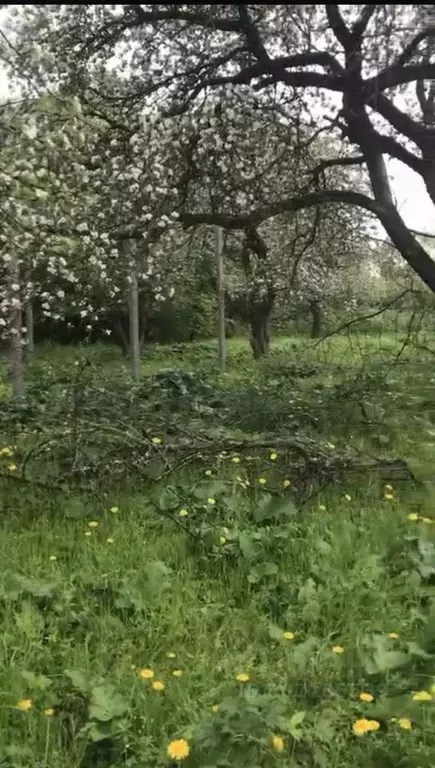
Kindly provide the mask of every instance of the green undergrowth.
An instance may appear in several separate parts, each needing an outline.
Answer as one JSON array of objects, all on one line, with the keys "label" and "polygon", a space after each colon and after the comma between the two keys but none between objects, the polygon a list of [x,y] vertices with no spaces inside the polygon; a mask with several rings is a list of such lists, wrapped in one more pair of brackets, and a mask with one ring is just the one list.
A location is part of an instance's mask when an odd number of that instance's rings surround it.
[{"label": "green undergrowth", "polygon": [[[9,768],[147,768],[173,765],[175,753],[190,768],[273,768],[346,768],[353,763],[369,768],[433,768],[435,761],[435,513],[431,458],[435,451],[430,362],[420,357],[386,365],[383,352],[368,362],[348,350],[346,364],[341,358],[343,342],[325,359],[295,349],[301,340],[279,340],[269,361],[254,366],[240,340],[233,340],[227,374],[216,374],[214,347],[200,344],[180,351],[155,348],[150,355],[154,370],[134,385],[113,348],[39,352],[29,370],[27,405],[21,411],[3,401],[0,479],[0,765]],[[388,464],[383,472],[351,471],[319,480],[317,468],[344,453],[356,456],[406,459],[415,477],[395,476]],[[285,442],[295,440],[304,448],[303,474]],[[226,449],[227,442],[240,440],[243,447]]]}]

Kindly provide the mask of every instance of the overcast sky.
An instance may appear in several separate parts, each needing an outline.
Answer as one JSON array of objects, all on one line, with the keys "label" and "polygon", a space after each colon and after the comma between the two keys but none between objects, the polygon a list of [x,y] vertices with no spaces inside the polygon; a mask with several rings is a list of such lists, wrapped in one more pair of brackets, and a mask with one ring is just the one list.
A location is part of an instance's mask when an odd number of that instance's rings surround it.
[{"label": "overcast sky", "polygon": [[[435,208],[431,201],[420,176],[415,173],[402,163],[396,160],[390,160],[387,165],[392,183],[393,191],[401,213],[408,227],[430,233],[435,234]],[[6,73],[0,68],[0,98],[8,96],[8,82]],[[0,13],[0,25],[4,12],[4,8]]]}]

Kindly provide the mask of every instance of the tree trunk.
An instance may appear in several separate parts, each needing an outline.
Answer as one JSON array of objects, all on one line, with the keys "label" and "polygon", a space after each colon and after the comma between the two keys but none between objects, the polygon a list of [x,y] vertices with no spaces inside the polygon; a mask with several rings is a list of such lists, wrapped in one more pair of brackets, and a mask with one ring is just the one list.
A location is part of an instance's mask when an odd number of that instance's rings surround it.
[{"label": "tree trunk", "polygon": [[10,263],[10,297],[11,305],[9,318],[9,365],[14,399],[22,399],[24,396],[24,372],[23,357],[22,334],[22,312],[20,291],[15,289],[16,286],[20,286],[20,274],[17,256],[14,254]]},{"label": "tree trunk", "polygon": [[258,359],[269,354],[270,342],[268,327],[269,323],[270,309],[266,304],[260,305],[255,305],[251,308],[250,319],[250,323],[251,333],[250,342],[253,353],[254,359]]},{"label": "tree trunk", "polygon": [[130,275],[129,304],[129,328],[130,356],[132,375],[137,380],[140,376],[140,343],[139,320],[139,309],[138,294],[137,277],[135,269],[133,268]]},{"label": "tree trunk", "polygon": [[29,299],[26,304],[25,313],[25,320],[27,332],[26,336],[27,340],[26,350],[28,355],[32,354],[34,351],[34,322],[33,305],[31,299]]},{"label": "tree trunk", "polygon": [[310,310],[312,319],[311,330],[311,338],[320,338],[322,331],[322,312],[319,300],[312,300],[309,305]]}]

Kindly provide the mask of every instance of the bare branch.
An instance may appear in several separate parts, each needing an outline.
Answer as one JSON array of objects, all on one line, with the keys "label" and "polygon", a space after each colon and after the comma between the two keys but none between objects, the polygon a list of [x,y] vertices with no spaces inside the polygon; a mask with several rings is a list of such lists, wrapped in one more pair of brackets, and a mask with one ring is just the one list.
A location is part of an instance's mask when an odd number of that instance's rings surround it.
[{"label": "bare branch", "polygon": [[328,159],[320,161],[311,172],[314,177],[316,177],[327,168],[341,166],[347,166],[360,165],[364,163],[365,159],[363,155],[358,155],[358,156],[338,158]]},{"label": "bare branch", "polygon": [[371,319],[383,313],[390,307],[399,301],[399,300],[412,291],[413,289],[407,288],[391,300],[383,304],[379,310],[353,319],[344,323],[337,328],[325,335],[315,342],[314,347],[331,337],[352,326],[367,319]]}]

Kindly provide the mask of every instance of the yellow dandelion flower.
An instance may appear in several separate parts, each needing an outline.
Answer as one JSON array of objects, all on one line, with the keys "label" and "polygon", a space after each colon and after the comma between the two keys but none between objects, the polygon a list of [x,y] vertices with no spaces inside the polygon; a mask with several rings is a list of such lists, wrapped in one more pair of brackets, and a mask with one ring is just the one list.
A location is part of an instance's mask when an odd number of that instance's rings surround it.
[{"label": "yellow dandelion flower", "polygon": [[420,690],[422,691],[415,692],[411,698],[415,701],[420,701],[424,702],[431,701],[433,697],[431,693],[425,690]]},{"label": "yellow dandelion flower", "polygon": [[380,729],[380,723],[376,720],[368,720],[368,731],[376,731]]},{"label": "yellow dandelion flower", "polygon": [[398,723],[400,728],[404,730],[411,730],[412,728],[412,723],[410,719],[406,718],[399,718]]},{"label": "yellow dandelion flower", "polygon": [[285,747],[284,740],[281,736],[275,734],[272,738],[272,746],[275,751],[279,752],[283,752]]},{"label": "yellow dandelion flower", "polygon": [[178,739],[170,742],[167,748],[167,753],[170,759],[177,761],[183,760],[189,756],[190,752],[190,747],[188,742],[184,739]]},{"label": "yellow dandelion flower", "polygon": [[163,682],[157,680],[152,682],[152,689],[157,692],[160,692],[164,690],[165,688],[165,686]]},{"label": "yellow dandelion flower", "polygon": [[114,539],[110,537],[106,539],[106,543],[109,545],[115,544],[114,543]]},{"label": "yellow dandelion flower", "polygon": [[209,469],[205,471],[205,476],[210,477],[211,477],[213,473],[211,472],[213,471]]},{"label": "yellow dandelion flower", "polygon": [[219,541],[220,544],[223,545],[225,544],[227,540],[225,536],[220,536]]},{"label": "yellow dandelion flower", "polygon": [[237,464],[240,463],[241,460],[239,456],[233,456],[232,458],[232,462]]},{"label": "yellow dandelion flower", "polygon": [[22,699],[18,701],[16,705],[17,709],[22,710],[20,711],[26,712],[30,710],[32,708],[33,704],[32,699]]},{"label": "yellow dandelion flower", "polygon": [[94,528],[94,529],[98,527],[99,526],[99,522],[94,520],[87,523],[89,528]]},{"label": "yellow dandelion flower", "polygon": [[349,494],[345,494],[344,497],[346,501],[350,502],[352,499],[352,498]]},{"label": "yellow dandelion flower", "polygon": [[387,634],[388,638],[393,640],[398,639],[400,637],[398,633],[394,632],[391,632]]},{"label": "yellow dandelion flower", "polygon": [[359,697],[360,701],[369,703],[374,701],[374,697],[371,693],[365,692],[361,692],[359,695]]},{"label": "yellow dandelion flower", "polygon": [[386,492],[391,492],[393,491],[393,487],[389,484],[386,484],[384,487]]},{"label": "yellow dandelion flower", "polygon": [[326,511],[326,506],[322,504],[319,504],[318,507],[319,511],[324,511],[322,512]]},{"label": "yellow dandelion flower", "polygon": [[244,683],[249,682],[250,678],[250,677],[248,674],[244,673],[238,673],[236,676],[236,680],[239,682]]},{"label": "yellow dandelion flower", "polygon": [[167,658],[170,659],[174,659],[176,658],[176,654],[173,652],[168,652],[167,654]]},{"label": "yellow dandelion flower", "polygon": [[384,499],[387,500],[394,500],[395,497],[394,496],[392,493],[385,493],[384,495]]},{"label": "yellow dandelion flower", "polygon": [[296,635],[293,632],[289,631],[285,631],[283,634],[283,638],[286,640],[291,641],[289,640],[294,640]]},{"label": "yellow dandelion flower", "polygon": [[162,444],[162,440],[160,437],[156,436],[151,438],[153,439],[151,440],[152,444],[157,445],[158,445]]},{"label": "yellow dandelion flower", "polygon": [[364,718],[356,720],[353,724],[352,728],[354,735],[363,735],[371,731],[377,731],[380,727],[380,723],[375,720],[371,720]]},{"label": "yellow dandelion flower", "polygon": [[179,678],[184,674],[183,670],[179,669],[175,669],[174,671],[173,669],[172,675],[177,678]]},{"label": "yellow dandelion flower", "polygon": [[181,517],[187,517],[188,515],[189,514],[187,509],[183,508],[181,510],[180,508],[179,515]]},{"label": "yellow dandelion flower", "polygon": [[278,454],[276,452],[272,452],[269,457],[271,461],[276,461],[278,458]]},{"label": "yellow dandelion flower", "polygon": [[10,464],[8,467],[8,468],[10,472],[14,472],[17,468],[15,464]]},{"label": "yellow dandelion flower", "polygon": [[212,506],[216,504],[216,499],[212,497],[211,497],[207,499],[207,503]]},{"label": "yellow dandelion flower", "polygon": [[432,518],[425,517],[421,517],[420,520],[425,523],[427,524],[431,524],[435,522]]},{"label": "yellow dandelion flower", "polygon": [[92,534],[92,532],[90,531],[85,531],[84,535],[87,537],[90,537]]},{"label": "yellow dandelion flower", "polygon": [[265,485],[267,483],[267,479],[263,477],[259,477],[261,478],[258,478],[258,483],[261,485]]},{"label": "yellow dandelion flower", "polygon": [[344,653],[344,647],[340,645],[336,645],[331,648],[333,653],[339,655]]},{"label": "yellow dandelion flower", "polygon": [[44,710],[44,715],[46,715],[48,717],[52,717],[55,713],[55,712],[54,708],[47,708],[45,709]]},{"label": "yellow dandelion flower", "polygon": [[115,514],[119,512],[119,507],[115,506],[114,506],[110,508],[110,512]]},{"label": "yellow dandelion flower", "polygon": [[418,521],[419,517],[420,516],[416,513],[410,513],[408,516],[408,520],[411,521]]},{"label": "yellow dandelion flower", "polygon": [[13,452],[11,448],[7,446],[0,450],[0,455],[7,457],[9,457],[13,455]]},{"label": "yellow dandelion flower", "polygon": [[352,726],[352,730],[354,734],[359,736],[362,735],[366,734],[368,732],[367,723],[368,722],[366,718],[362,718],[355,721]]},{"label": "yellow dandelion flower", "polygon": [[217,713],[219,710],[219,706],[218,704],[214,704],[213,706],[212,704],[211,710],[212,712]]},{"label": "yellow dandelion flower", "polygon": [[151,679],[154,677],[154,673],[152,669],[148,668],[144,668],[140,670],[139,674],[142,679],[146,680]]},{"label": "yellow dandelion flower", "polygon": [[288,479],[284,479],[283,483],[283,487],[286,488],[290,487],[291,485],[291,481]]},{"label": "yellow dandelion flower", "polygon": [[49,558],[50,561],[55,562],[57,560],[57,556],[55,555],[51,555]]}]

